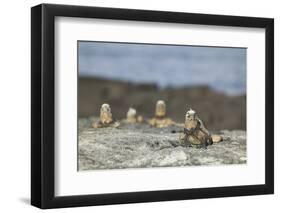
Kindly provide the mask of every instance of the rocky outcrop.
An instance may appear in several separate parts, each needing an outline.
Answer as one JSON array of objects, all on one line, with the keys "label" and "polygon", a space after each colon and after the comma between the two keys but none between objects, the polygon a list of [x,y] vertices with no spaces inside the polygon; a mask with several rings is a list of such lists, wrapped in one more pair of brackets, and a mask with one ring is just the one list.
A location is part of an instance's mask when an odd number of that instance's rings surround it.
[{"label": "rocky outcrop", "polygon": [[118,128],[109,127],[96,129],[89,127],[94,119],[79,119],[78,163],[80,170],[110,169],[133,168],[162,167],[188,166],[207,165],[238,164],[246,163],[246,132],[239,130],[223,130],[215,133],[222,136],[224,141],[207,147],[207,149],[199,149],[192,147],[184,147],[179,144],[179,134],[181,128],[172,126],[164,128],[153,128],[146,124],[137,123],[131,124],[122,123]]},{"label": "rocky outcrop", "polygon": [[129,107],[133,107],[145,118],[150,118],[154,116],[155,112],[155,103],[160,99],[165,101],[166,105],[166,115],[174,121],[177,122],[184,122],[184,115],[188,107],[196,110],[196,111],[207,126],[208,129],[218,130],[225,129],[241,129],[246,130],[246,95],[233,96],[229,96],[220,92],[215,91],[205,86],[196,86],[173,88],[158,88],[157,85],[151,84],[132,84],[125,82],[115,80],[92,78],[85,78],[79,77],[78,90],[78,113],[79,117],[87,117],[93,115],[98,115],[100,112],[100,106],[104,103],[110,104],[115,119],[120,120],[125,118]]}]

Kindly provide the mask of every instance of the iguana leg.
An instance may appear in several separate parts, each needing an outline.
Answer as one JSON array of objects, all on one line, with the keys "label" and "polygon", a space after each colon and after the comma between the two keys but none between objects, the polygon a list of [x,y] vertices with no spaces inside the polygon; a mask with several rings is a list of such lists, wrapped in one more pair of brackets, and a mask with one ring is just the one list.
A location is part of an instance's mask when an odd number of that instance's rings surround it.
[{"label": "iguana leg", "polygon": [[207,139],[207,142],[206,140],[207,145],[212,145],[213,144],[213,140],[211,136]]},{"label": "iguana leg", "polygon": [[93,122],[92,125],[93,128],[99,128],[103,127],[101,122],[97,121],[99,122]]},{"label": "iguana leg", "polygon": [[189,140],[188,141],[188,136],[186,134],[182,133],[181,133],[179,137],[180,144],[185,147],[191,147],[191,144]]},{"label": "iguana leg", "polygon": [[192,147],[192,145],[188,139],[187,138],[186,136],[185,143],[185,147]]},{"label": "iguana leg", "polygon": [[208,146],[207,142],[201,144],[201,148],[206,149],[207,149],[207,145]]},{"label": "iguana leg", "polygon": [[115,128],[116,128],[120,126],[120,123],[119,122],[115,122],[111,125]]}]

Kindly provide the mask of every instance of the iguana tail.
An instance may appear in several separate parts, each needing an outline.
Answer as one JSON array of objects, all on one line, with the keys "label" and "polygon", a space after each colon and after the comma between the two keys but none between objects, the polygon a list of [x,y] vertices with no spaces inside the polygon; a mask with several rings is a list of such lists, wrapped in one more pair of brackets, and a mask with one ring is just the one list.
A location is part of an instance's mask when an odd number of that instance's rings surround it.
[{"label": "iguana tail", "polygon": [[212,140],[215,144],[216,143],[223,141],[223,140],[222,136],[218,135],[211,135]]}]

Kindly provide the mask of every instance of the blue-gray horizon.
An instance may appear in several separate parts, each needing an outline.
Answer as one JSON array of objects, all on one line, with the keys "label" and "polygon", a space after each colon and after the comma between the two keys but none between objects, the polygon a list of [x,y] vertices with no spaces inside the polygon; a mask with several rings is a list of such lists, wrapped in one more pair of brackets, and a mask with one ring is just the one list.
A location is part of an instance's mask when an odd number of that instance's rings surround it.
[{"label": "blue-gray horizon", "polygon": [[218,47],[191,46],[181,45],[168,45],[106,42],[78,41],[78,54],[79,58],[78,65],[79,76],[84,77],[94,77],[138,83],[151,83],[155,84],[161,88],[172,87],[187,87],[201,85],[205,85],[217,91],[230,95],[237,95],[246,94],[246,48]]}]

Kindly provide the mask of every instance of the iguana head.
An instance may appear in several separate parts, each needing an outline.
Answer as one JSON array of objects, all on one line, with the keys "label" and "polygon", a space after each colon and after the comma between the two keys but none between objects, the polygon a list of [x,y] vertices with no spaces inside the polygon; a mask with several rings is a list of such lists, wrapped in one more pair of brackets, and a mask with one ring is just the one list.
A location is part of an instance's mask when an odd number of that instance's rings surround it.
[{"label": "iguana head", "polygon": [[190,108],[189,109],[186,114],[186,120],[194,120],[196,116],[196,112]]},{"label": "iguana head", "polygon": [[111,123],[113,119],[112,120],[112,115],[110,105],[105,103],[105,104],[102,105],[100,111],[100,119],[102,123]]},{"label": "iguana head", "polygon": [[166,105],[164,101],[162,100],[158,100],[156,104],[155,116],[158,117],[165,117],[166,115]]},{"label": "iguana head", "polygon": [[136,122],[136,121],[137,117],[136,119],[137,113],[136,109],[132,108],[129,108],[128,112],[127,113],[127,121],[132,122]]}]

